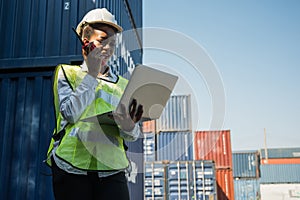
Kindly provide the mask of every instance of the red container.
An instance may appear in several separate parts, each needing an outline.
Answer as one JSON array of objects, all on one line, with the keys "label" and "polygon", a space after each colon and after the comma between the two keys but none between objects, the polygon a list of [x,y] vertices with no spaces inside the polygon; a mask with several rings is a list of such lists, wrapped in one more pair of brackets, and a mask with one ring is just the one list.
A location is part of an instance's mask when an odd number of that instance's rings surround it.
[{"label": "red container", "polygon": [[234,187],[233,174],[231,169],[217,169],[216,172],[217,191],[217,199],[220,200],[234,200]]},{"label": "red container", "polygon": [[231,147],[230,130],[221,130],[217,131],[196,131],[195,133],[195,137],[194,144],[195,160],[214,160],[216,165],[217,170],[218,169],[232,169],[232,151]]},{"label": "red container", "polygon": [[270,159],[261,159],[261,163],[262,165],[269,164],[300,164],[300,158],[272,158]]},{"label": "red container", "polygon": [[151,121],[146,121],[141,124],[143,124],[142,127],[143,125],[142,131],[143,129],[143,133],[152,132],[150,133],[155,133],[155,120],[149,120]]}]

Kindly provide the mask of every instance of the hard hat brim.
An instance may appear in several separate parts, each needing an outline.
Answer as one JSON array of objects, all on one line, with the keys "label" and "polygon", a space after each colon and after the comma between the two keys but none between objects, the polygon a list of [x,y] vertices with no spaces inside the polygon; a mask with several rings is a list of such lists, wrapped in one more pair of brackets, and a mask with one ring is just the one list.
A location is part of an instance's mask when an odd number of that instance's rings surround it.
[{"label": "hard hat brim", "polygon": [[[86,23],[91,24],[101,24],[108,25],[114,28],[117,32],[118,33],[119,33],[123,31],[122,27],[114,23],[109,22],[105,21],[92,21],[90,22],[86,22]],[[76,31],[80,36],[83,26],[82,28],[83,23],[85,23],[85,21],[83,22],[81,22],[78,25],[76,29]]]}]

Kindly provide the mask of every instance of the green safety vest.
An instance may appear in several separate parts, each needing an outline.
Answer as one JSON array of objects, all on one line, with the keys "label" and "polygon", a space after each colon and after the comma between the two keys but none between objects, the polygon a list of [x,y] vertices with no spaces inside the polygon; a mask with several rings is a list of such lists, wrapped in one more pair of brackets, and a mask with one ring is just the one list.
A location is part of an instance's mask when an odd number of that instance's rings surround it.
[{"label": "green safety vest", "polygon": [[[79,85],[87,73],[82,71],[79,66],[67,65],[58,65],[55,71],[53,88],[55,109],[56,117],[56,127],[54,131],[54,135],[64,132],[63,136],[60,140],[60,143],[56,150],[56,156],[69,164],[75,168],[85,170],[97,171],[118,170],[127,168],[129,164],[123,144],[123,138],[120,137],[120,131],[121,131],[117,125],[99,123],[97,116],[113,111],[116,107],[118,102],[126,87],[128,80],[119,76],[117,83],[113,83],[104,80],[100,80],[95,90],[95,100],[85,109],[80,118],[75,124],[69,123],[64,127],[61,127],[62,116],[59,109],[59,105],[57,85],[58,79],[58,72],[62,69],[66,78],[73,90]],[[52,138],[48,152],[48,157],[50,157],[52,149],[53,149],[55,140]],[[47,163],[51,166],[51,160],[48,159]]]}]

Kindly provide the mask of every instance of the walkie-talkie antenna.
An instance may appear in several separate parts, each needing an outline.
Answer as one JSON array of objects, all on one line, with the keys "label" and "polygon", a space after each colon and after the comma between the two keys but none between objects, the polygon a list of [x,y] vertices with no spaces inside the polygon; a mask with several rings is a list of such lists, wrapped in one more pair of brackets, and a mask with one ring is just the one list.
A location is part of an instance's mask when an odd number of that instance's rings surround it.
[{"label": "walkie-talkie antenna", "polygon": [[72,29],[75,33],[77,37],[80,41],[83,46],[84,44],[81,38],[76,31],[74,27],[72,27]]}]

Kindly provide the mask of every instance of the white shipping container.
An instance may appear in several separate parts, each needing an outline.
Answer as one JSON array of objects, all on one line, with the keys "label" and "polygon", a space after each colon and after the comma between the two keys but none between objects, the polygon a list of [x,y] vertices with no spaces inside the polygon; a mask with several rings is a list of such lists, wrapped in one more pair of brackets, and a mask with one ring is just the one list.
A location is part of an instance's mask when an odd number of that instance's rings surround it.
[{"label": "white shipping container", "polygon": [[261,200],[295,200],[300,199],[300,184],[260,184],[260,192]]}]

